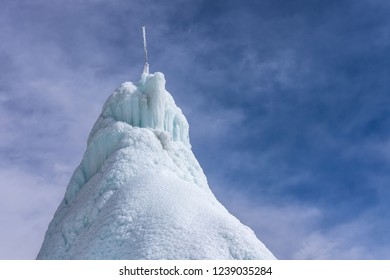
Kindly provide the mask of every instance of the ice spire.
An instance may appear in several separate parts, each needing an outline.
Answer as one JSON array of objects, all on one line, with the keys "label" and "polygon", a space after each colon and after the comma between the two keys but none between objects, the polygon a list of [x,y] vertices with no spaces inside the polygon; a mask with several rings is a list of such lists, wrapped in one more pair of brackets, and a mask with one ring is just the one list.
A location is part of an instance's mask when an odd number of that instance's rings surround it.
[{"label": "ice spire", "polygon": [[211,191],[201,167],[192,152],[189,137],[189,125],[183,113],[165,87],[166,80],[162,72],[149,74],[146,45],[145,26],[143,26],[145,64],[141,79],[138,83],[126,82],[116,89],[105,103],[101,114],[90,132],[86,151],[80,164],[76,169],[68,185],[64,198],[51,221],[37,259],[149,259],[153,260],[196,259],[275,259],[273,255],[255,235],[254,232],[229,213],[215,197]]},{"label": "ice spire", "polygon": [[145,63],[143,72],[146,74],[149,74],[149,67],[147,55],[147,51],[146,36],[146,32],[145,25],[142,26],[143,34],[143,39],[144,49],[145,59]]}]

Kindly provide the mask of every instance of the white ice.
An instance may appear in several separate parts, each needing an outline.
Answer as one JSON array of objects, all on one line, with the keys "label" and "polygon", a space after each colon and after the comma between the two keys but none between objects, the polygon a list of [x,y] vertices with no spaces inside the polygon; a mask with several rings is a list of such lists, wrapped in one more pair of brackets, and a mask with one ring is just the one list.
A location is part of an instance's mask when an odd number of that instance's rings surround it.
[{"label": "white ice", "polygon": [[140,83],[125,82],[107,100],[100,115],[89,136],[87,149],[80,165],[75,171],[67,188],[65,196],[48,228],[38,259],[274,259],[273,255],[257,238],[251,229],[241,223],[220,204],[210,190],[205,176],[191,149],[189,138],[189,125],[181,110],[176,106],[172,97],[165,89],[165,79],[162,73],[149,74],[144,71]]}]

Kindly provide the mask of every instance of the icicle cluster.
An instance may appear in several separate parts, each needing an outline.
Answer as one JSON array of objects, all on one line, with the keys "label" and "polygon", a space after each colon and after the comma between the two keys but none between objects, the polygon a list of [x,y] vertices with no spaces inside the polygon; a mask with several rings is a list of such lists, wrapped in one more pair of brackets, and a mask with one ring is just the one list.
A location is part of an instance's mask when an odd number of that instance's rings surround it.
[{"label": "icicle cluster", "polygon": [[140,82],[137,84],[130,82],[123,83],[107,100],[103,108],[103,112],[94,126],[89,137],[88,144],[96,131],[103,125],[106,119],[113,119],[116,121],[122,121],[132,126],[144,128],[150,128],[168,132],[173,141],[182,141],[186,146],[190,147],[189,136],[189,125],[180,108],[176,106],[175,102],[170,94],[165,88],[165,78],[162,73],[158,72],[154,74],[143,74]]}]

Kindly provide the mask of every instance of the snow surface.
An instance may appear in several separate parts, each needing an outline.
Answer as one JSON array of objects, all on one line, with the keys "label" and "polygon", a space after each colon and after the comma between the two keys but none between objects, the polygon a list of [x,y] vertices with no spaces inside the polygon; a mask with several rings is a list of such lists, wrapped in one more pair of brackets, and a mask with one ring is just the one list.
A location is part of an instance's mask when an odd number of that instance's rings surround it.
[{"label": "snow surface", "polygon": [[172,97],[165,89],[165,79],[162,73],[149,74],[144,72],[139,83],[125,82],[107,100],[100,115],[89,136],[87,149],[81,163],[74,173],[67,188],[65,196],[48,228],[38,259],[274,259],[273,255],[256,237],[251,229],[242,224],[219,203],[209,188],[206,177],[191,150],[189,139],[189,125],[181,110],[176,106]]}]

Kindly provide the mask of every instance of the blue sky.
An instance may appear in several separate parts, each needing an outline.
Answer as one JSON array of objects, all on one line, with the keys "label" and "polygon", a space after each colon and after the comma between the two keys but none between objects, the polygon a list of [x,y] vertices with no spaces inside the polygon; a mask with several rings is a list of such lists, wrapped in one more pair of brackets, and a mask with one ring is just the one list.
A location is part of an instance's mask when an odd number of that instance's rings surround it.
[{"label": "blue sky", "polygon": [[146,24],[151,72],[160,71],[165,74],[168,89],[189,120],[193,150],[205,172],[212,190],[229,211],[254,230],[257,235],[279,259],[390,259],[389,213],[390,185],[390,2],[375,0],[344,1],[288,0],[236,1],[231,0],[115,1],[91,0],[80,1],[4,0],[0,5],[0,211],[0,259],[34,259],[42,242],[47,226],[62,198],[71,175],[81,160],[89,132],[106,98],[123,81],[139,79],[143,65],[143,55],[141,25]]}]

